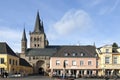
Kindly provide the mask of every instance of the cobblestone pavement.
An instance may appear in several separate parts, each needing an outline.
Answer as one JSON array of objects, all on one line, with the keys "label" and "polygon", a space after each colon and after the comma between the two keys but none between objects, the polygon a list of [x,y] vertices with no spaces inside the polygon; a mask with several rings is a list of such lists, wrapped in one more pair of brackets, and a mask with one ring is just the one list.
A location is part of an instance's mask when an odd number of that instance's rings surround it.
[{"label": "cobblestone pavement", "polygon": [[[0,78],[0,80],[63,80],[65,79],[60,79],[52,78],[44,76],[26,76],[28,77],[15,78]],[[74,79],[77,80],[106,80],[104,79],[87,79],[89,78],[85,79],[82,78],[78,79]],[[114,79],[107,79],[110,80],[116,80]],[[116,79],[119,80],[120,80],[120,79]]]}]

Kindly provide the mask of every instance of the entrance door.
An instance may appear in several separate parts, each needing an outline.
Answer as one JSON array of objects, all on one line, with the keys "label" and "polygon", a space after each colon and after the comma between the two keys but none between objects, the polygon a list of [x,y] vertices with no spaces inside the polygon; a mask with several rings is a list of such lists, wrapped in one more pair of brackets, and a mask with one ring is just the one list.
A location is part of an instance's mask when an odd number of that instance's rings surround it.
[{"label": "entrance door", "polygon": [[71,73],[74,78],[76,75],[76,70],[71,70]]},{"label": "entrance door", "polygon": [[39,73],[40,75],[44,75],[44,69],[40,67],[39,69]]},{"label": "entrance door", "polygon": [[37,73],[41,75],[44,75],[44,68],[45,62],[42,60],[40,60],[36,62],[36,68],[35,66],[36,72]]}]

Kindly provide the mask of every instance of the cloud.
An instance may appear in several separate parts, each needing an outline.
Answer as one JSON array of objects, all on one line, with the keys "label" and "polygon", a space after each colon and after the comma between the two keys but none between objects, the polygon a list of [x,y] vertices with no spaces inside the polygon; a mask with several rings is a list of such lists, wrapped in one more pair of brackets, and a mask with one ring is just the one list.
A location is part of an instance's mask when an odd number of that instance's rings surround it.
[{"label": "cloud", "polygon": [[95,6],[98,5],[104,1],[102,0],[92,0],[91,2],[91,6]]},{"label": "cloud", "polygon": [[21,32],[17,30],[11,29],[5,26],[0,26],[1,27],[0,34],[0,38],[1,36],[0,41],[1,42],[5,42],[9,44],[12,49],[16,52],[20,52],[20,47],[21,35],[22,33]]},{"label": "cloud", "polygon": [[53,24],[51,28],[50,26],[50,29],[48,33],[49,40],[50,39],[55,39],[60,37],[61,36],[65,36],[70,37],[72,35],[76,35],[74,34],[80,33],[85,30],[89,29],[93,24],[92,20],[88,13],[82,10],[75,10],[73,9],[65,13],[63,17],[58,21]]},{"label": "cloud", "polygon": [[107,14],[113,12],[115,10],[119,3],[119,0],[116,0],[115,3],[114,2],[112,6],[110,5],[109,5],[102,7],[99,13],[101,15]]}]

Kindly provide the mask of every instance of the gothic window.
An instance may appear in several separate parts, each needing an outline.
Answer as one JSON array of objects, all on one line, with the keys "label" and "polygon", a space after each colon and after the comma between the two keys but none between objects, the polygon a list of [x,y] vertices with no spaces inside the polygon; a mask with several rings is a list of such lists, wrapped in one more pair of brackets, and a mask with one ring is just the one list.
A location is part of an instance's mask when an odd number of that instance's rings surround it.
[{"label": "gothic window", "polygon": [[39,41],[42,41],[42,38],[40,36]]},{"label": "gothic window", "polygon": [[39,43],[38,46],[39,48]]},{"label": "gothic window", "polygon": [[37,41],[39,41],[39,38],[37,38]]},{"label": "gothic window", "polygon": [[34,38],[34,41],[36,41],[36,38]]},{"label": "gothic window", "polygon": [[34,44],[34,47],[36,47],[36,44]]}]

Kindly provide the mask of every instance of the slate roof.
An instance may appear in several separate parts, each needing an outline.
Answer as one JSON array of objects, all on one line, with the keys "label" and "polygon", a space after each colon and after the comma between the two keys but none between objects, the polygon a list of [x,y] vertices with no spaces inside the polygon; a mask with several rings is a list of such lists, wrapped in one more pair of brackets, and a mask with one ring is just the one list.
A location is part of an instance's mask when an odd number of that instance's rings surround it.
[{"label": "slate roof", "polygon": [[[47,46],[47,47],[43,49],[35,48],[31,48],[27,49],[26,54],[28,56],[43,56],[58,57],[96,57],[97,54],[96,49],[94,46]],[[70,54],[67,56],[65,56],[65,52],[66,53]],[[73,56],[73,53],[77,53],[76,56]],[[81,56],[81,54],[82,52],[84,56]]]},{"label": "slate roof", "polygon": [[44,33],[43,23],[40,18],[39,13],[38,11],[37,13],[36,20],[34,30],[32,33]]},{"label": "slate roof", "polygon": [[32,67],[25,59],[21,58],[20,58],[19,62],[20,61],[19,63],[21,66]]},{"label": "slate roof", "polygon": [[55,48],[43,48],[45,49],[37,48],[30,48],[26,50],[26,55],[29,56],[52,56],[55,52],[56,54],[57,49]]},{"label": "slate roof", "polygon": [[[58,52],[53,55],[53,57],[96,57],[97,54],[96,49],[94,46],[61,46],[63,47],[59,48]],[[73,56],[74,52],[76,54],[77,55]],[[69,54],[67,56],[64,54]],[[83,54],[83,56],[80,55]]]},{"label": "slate roof", "polygon": [[27,41],[25,29],[24,27],[22,38],[22,41]]},{"label": "slate roof", "polygon": [[4,42],[0,42],[0,54],[6,54],[11,55],[17,57],[18,57],[14,52],[8,45],[8,44]]}]

